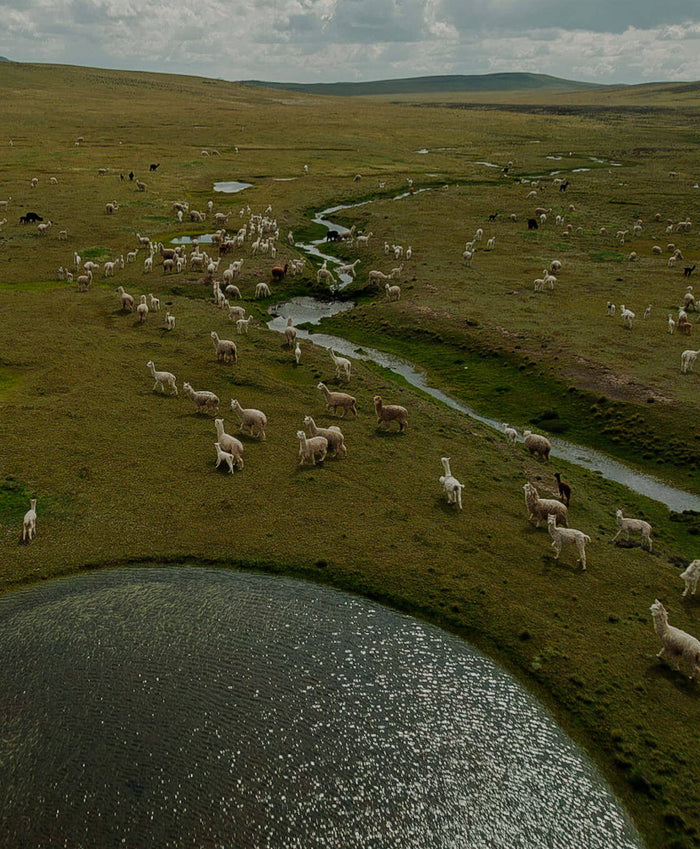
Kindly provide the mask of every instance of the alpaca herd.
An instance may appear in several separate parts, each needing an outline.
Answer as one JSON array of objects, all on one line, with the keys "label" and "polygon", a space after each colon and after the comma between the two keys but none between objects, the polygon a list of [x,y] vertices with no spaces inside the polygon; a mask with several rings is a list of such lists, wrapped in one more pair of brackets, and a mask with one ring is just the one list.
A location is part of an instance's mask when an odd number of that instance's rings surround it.
[{"label": "alpaca herd", "polygon": [[[253,219],[235,235],[220,231],[220,253],[217,260],[200,251],[196,241],[190,257],[181,249],[167,248],[137,234],[139,248],[126,252],[126,264],[135,264],[139,250],[147,250],[143,273],[153,273],[154,262],[162,264],[163,274],[177,273],[187,267],[204,273],[203,281],[213,285],[215,303],[235,323],[238,336],[246,336],[252,320],[243,306],[230,306],[229,299],[241,299],[240,283],[242,258],[223,270],[221,285],[215,278],[222,255],[252,235],[251,252],[275,256],[277,235],[264,230],[265,213],[253,228]],[[557,563],[565,550],[575,550],[581,572],[587,572],[587,548],[593,537],[569,524],[572,485],[555,472],[552,494],[559,497],[542,497],[530,480],[523,485],[528,521],[535,529],[546,528]],[[349,457],[345,436],[337,425],[319,426],[310,414],[303,417],[304,429],[297,430],[298,466],[316,466]],[[700,641],[668,624],[668,614],[658,599],[651,608],[656,632],[664,645],[657,656],[677,667],[681,659],[688,662],[693,680],[700,674]],[[214,418],[216,434],[214,468],[231,475],[245,468],[243,441],[226,432],[224,418]],[[470,514],[464,485],[452,474],[451,457],[441,456],[442,473],[438,478],[444,510],[456,519]],[[259,409],[244,406],[234,397],[229,406],[239,421],[239,436],[263,443],[266,439],[267,415]],[[404,434],[408,429],[409,412],[405,406],[385,403],[379,394],[373,396],[377,430]],[[629,545],[630,534],[639,534],[641,548],[652,554],[651,525],[643,519],[627,517],[618,509],[615,518],[617,531],[610,542]],[[358,419],[357,397],[343,391],[333,391],[323,382],[317,384],[327,415]],[[151,293],[134,297],[120,284],[117,290],[121,312],[134,314],[139,325],[146,323],[150,312],[160,311],[160,300]],[[220,399],[213,391],[194,388],[185,380],[181,388],[198,414],[219,414]],[[548,438],[525,429],[521,440],[532,462],[547,464],[553,445]],[[386,273],[374,269],[369,272],[369,283],[383,285],[386,301],[400,302],[401,286],[391,283],[403,274],[403,264]],[[153,359],[146,363],[154,382],[152,391],[163,396],[178,396],[177,378],[170,372],[156,369]],[[212,330],[210,334],[218,363],[237,366],[239,361],[237,344]],[[666,327],[671,335],[675,330],[690,335],[692,326],[686,312],[696,306],[691,286],[686,289],[677,323],[669,313]],[[78,289],[87,293],[100,266],[94,262],[82,263],[76,253],[74,260]],[[556,290],[562,263],[554,259],[535,282],[535,291]],[[329,347],[336,382],[349,383],[353,377],[352,362]],[[692,561],[680,576],[684,583],[683,597],[695,595],[700,576],[700,559]],[[463,260],[470,267],[478,245],[485,239],[486,251],[496,250],[496,236],[485,237],[480,227],[465,248]],[[286,347],[298,367],[303,353],[291,317],[284,331]],[[274,284],[299,271],[296,259],[274,263],[268,277]],[[22,540],[29,544],[36,535],[36,498],[23,519]],[[125,267],[124,254],[103,263],[104,278],[114,276]],[[688,349],[681,354],[681,373],[691,373],[699,351]],[[386,243],[385,253],[393,251],[395,260],[411,261],[412,249]],[[176,210],[179,221],[187,211],[192,220],[202,221],[212,212],[211,201],[206,213],[182,207]],[[325,263],[316,271],[316,281],[333,286],[337,282]],[[273,295],[268,282],[257,280],[252,298],[263,299]],[[504,423],[501,430],[509,445],[515,446],[520,438],[517,429]],[[622,304],[619,314],[625,328],[632,331],[636,315]],[[551,209],[537,208],[533,227],[544,227]],[[359,258],[335,270],[354,279]],[[371,232],[354,237],[355,247],[368,249]],[[109,201],[104,210],[119,219],[119,203]],[[164,330],[173,332],[176,318],[167,310]],[[216,225],[225,226],[231,212],[215,214]],[[616,315],[615,305],[608,301],[608,315]],[[651,304],[644,310],[644,319],[651,319]],[[138,191],[146,191],[146,184],[136,181]],[[674,248],[673,262],[683,256]],[[684,275],[689,277],[696,266],[688,267]],[[637,261],[637,253],[632,251],[628,259]],[[46,234],[50,221],[39,230]]]}]

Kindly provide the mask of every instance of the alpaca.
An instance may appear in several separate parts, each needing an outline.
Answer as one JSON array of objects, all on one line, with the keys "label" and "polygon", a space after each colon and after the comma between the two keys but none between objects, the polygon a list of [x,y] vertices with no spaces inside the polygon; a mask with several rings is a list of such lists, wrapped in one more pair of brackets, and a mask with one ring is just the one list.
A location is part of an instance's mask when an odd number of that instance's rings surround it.
[{"label": "alpaca", "polygon": [[571,492],[571,485],[566,481],[562,479],[560,473],[556,472],[554,475],[557,481],[559,494],[564,504],[568,507],[570,502]]},{"label": "alpaca", "polygon": [[214,442],[217,454],[217,458],[215,467],[218,468],[223,460],[228,467],[229,473],[233,475],[234,467],[234,460],[232,454],[223,450],[219,442]]},{"label": "alpaca", "polygon": [[663,647],[657,654],[658,659],[667,659],[677,671],[679,668],[680,662],[683,658],[688,662],[691,668],[690,680],[695,680],[700,672],[700,641],[691,635],[677,628],[668,625],[668,614],[660,601],[656,599],[650,608],[654,623],[654,629],[663,643]]},{"label": "alpaca", "polygon": [[448,504],[457,504],[459,510],[463,510],[462,503],[462,491],[465,487],[452,475],[449,463],[451,458],[442,457],[441,460],[445,474],[439,477],[440,484],[443,485],[447,498]]},{"label": "alpaca", "polygon": [[590,537],[579,530],[571,528],[558,528],[556,522],[556,516],[553,514],[549,514],[547,519],[548,525],[548,531],[552,539],[552,546],[555,550],[555,559],[559,558],[563,544],[572,544],[576,546],[579,556],[578,560],[582,565],[582,569],[586,571],[586,557],[585,548],[586,544],[590,542]]},{"label": "alpaca", "polygon": [[408,418],[408,414],[405,407],[398,405],[384,405],[381,396],[377,395],[374,398],[374,404],[377,417],[377,426],[384,422],[389,428],[391,421],[396,421],[399,426],[399,432],[403,432],[407,426]]},{"label": "alpaca", "polygon": [[30,502],[30,508],[23,517],[23,524],[22,541],[30,541],[34,538],[36,531],[36,509],[37,499],[33,498]]},{"label": "alpaca", "polygon": [[630,531],[640,532],[641,536],[641,544],[643,548],[647,548],[651,553],[653,545],[651,537],[651,533],[652,529],[649,523],[640,519],[624,517],[621,509],[616,510],[616,522],[618,526],[618,530],[611,542],[615,542],[622,532],[625,534],[625,540],[629,542],[629,535]]},{"label": "alpaca", "polygon": [[540,527],[540,521],[547,522],[550,514],[555,515],[558,526],[563,527],[568,527],[568,508],[561,502],[554,499],[540,499],[537,490],[532,484],[528,482],[523,487],[526,505],[529,513],[528,521],[535,520],[535,527]]},{"label": "alpaca", "polygon": [[682,597],[688,596],[689,590],[693,596],[694,595],[700,578],[700,559],[694,559],[688,566],[680,576],[685,582],[685,588]]}]

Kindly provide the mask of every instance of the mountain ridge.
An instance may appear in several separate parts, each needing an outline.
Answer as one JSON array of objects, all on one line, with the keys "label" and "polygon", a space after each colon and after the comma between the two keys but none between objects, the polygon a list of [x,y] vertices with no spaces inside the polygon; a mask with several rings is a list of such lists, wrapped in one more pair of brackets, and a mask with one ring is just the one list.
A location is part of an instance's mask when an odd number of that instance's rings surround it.
[{"label": "mountain ridge", "polygon": [[531,90],[573,91],[611,88],[606,85],[569,80],[548,75],[525,72],[506,72],[502,73],[463,75],[433,75],[417,77],[356,82],[312,83],[291,83],[256,80],[240,80],[241,84],[261,87],[337,96],[361,96],[372,95],[449,92]]}]

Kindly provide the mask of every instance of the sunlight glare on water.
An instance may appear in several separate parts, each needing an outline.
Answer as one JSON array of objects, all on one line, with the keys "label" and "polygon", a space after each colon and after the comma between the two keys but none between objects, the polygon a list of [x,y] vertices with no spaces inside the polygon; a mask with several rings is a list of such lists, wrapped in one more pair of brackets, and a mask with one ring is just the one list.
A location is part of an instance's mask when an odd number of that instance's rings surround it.
[{"label": "sunlight glare on water", "polygon": [[101,847],[299,847],[402,847],[420,849],[538,849],[631,849],[643,846],[632,825],[590,762],[558,728],[549,714],[500,667],[456,637],[371,602],[313,584],[264,575],[188,567],[104,571],[50,582],[0,598],[0,691],[2,698],[0,757],[5,778],[0,786],[0,836],[4,848]]}]

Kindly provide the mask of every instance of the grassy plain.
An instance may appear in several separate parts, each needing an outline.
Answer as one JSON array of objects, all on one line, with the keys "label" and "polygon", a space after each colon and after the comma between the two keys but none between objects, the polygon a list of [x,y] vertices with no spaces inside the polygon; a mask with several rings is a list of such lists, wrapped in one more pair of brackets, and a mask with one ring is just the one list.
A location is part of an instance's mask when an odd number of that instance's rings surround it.
[{"label": "grassy plain", "polygon": [[[648,607],[657,596],[668,606],[673,624],[700,635],[699,601],[680,599],[679,570],[698,553],[698,516],[677,513],[574,466],[537,463],[496,433],[440,405],[374,365],[358,362],[348,390],[357,396],[360,416],[343,423],[348,459],[299,469],[295,433],[307,412],[328,425],[317,382],[337,388],[328,354],[305,343],[300,367],[263,321],[267,307],[293,293],[317,291],[314,268],[274,286],[273,299],[251,301],[256,282],[269,279],[270,258],[244,251],[243,296],[258,324],[239,343],[239,366],[217,364],[209,331],[232,338],[233,329],[196,273],[143,275],[143,252],[112,279],[98,272],[88,293],[56,279],[56,268],[71,266],[73,251],[102,263],[136,247],[136,232],[165,242],[177,235],[210,232],[214,226],[175,221],[175,200],[232,214],[228,229],[238,229],[242,205],[261,213],[270,205],[282,235],[277,260],[299,255],[284,237],[311,235],[310,213],[335,204],[374,201],[339,213],[342,222],[373,233],[353,291],[359,306],[328,325],[359,342],[397,350],[425,367],[436,385],[515,426],[553,431],[603,449],[696,493],[700,482],[699,375],[679,375],[680,352],[696,342],[666,333],[666,315],[676,312],[700,246],[697,232],[665,234],[666,220],[697,219],[698,100],[685,96],[673,109],[628,109],[605,92],[580,95],[576,114],[561,114],[555,95],[505,108],[316,97],[191,78],[3,63],[0,72],[7,138],[0,145],[0,199],[10,199],[0,234],[1,361],[0,590],[83,569],[146,563],[205,563],[290,573],[353,590],[417,614],[465,636],[503,662],[553,710],[563,725],[592,755],[627,806],[651,847],[700,847],[699,686],[659,663]],[[232,477],[214,472],[214,425],[181,394],[173,399],[153,392],[146,361],[219,394],[228,431],[235,430],[229,399],[267,411],[268,441],[245,440],[246,469]],[[521,486],[528,478],[549,496],[556,468],[574,485],[570,523],[591,535],[588,572],[581,572],[568,551],[555,563],[546,533],[527,524]],[[397,304],[366,287],[367,271],[397,265],[383,250],[384,242],[413,246]],[[611,544],[616,507],[653,522],[654,553]],[[171,334],[153,312],[142,326],[120,308],[115,288],[120,284],[135,295],[152,291],[178,320]],[[406,435],[376,429],[371,398],[377,393],[411,411]],[[463,515],[447,507],[437,481],[444,454],[465,486]],[[21,520],[31,496],[38,497],[38,533],[31,545],[19,544]],[[555,256],[564,264],[555,290],[535,294],[532,281]],[[478,250],[469,269],[460,255],[477,227],[497,239],[494,251]],[[638,313],[632,332],[605,314],[608,299]],[[212,183],[230,178],[254,184],[241,195],[215,194]],[[45,236],[17,219],[29,210],[55,222]],[[536,205],[552,209],[546,225],[531,233],[524,225]],[[642,234],[620,246],[614,234],[642,218]],[[669,269],[665,246],[672,239],[686,259]],[[149,185],[144,193],[119,175],[132,171]],[[552,186],[553,171],[571,182],[565,193]],[[569,236],[553,220],[558,212],[575,227]],[[359,252],[341,245],[329,249],[352,261]],[[397,202],[410,177],[418,192]],[[637,89],[628,95],[635,107],[647,102]],[[120,210],[107,216],[104,203],[115,200]]]}]

